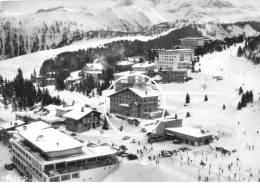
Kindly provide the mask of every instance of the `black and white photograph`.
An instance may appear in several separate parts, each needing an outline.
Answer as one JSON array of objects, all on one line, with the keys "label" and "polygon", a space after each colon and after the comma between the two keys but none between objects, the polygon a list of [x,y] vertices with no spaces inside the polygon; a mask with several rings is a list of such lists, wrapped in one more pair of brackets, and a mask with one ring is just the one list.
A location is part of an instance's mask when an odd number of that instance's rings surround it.
[{"label": "black and white photograph", "polygon": [[[248,186],[260,181],[260,0],[63,0],[0,0],[0,186],[6,182],[31,182],[82,182],[81,187],[93,182],[112,187],[114,182],[129,183],[136,182],[143,186],[148,182],[192,183],[184,186],[192,186],[196,181],[198,188],[202,183],[209,182],[215,185],[220,182],[232,187],[234,182],[247,182]],[[176,185],[148,184],[147,186],[178,186]]]}]

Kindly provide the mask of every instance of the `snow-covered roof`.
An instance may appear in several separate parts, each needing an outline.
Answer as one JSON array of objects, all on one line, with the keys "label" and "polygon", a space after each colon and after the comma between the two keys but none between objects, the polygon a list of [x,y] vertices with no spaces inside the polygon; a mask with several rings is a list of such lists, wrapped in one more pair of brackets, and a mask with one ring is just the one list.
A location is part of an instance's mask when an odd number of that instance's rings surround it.
[{"label": "snow-covered roof", "polygon": [[[111,155],[115,154],[117,151],[111,148],[113,147],[109,146],[103,146],[91,147],[83,146],[82,148],[83,154],[81,155],[70,156],[70,157],[65,159],[67,162],[72,161],[79,160],[83,159],[96,157],[100,156]],[[55,163],[62,162],[65,160],[63,159],[55,159]],[[44,164],[49,164],[53,163],[53,159],[52,161],[44,161]]]},{"label": "snow-covered roof", "polygon": [[82,77],[78,76],[71,76],[67,78],[66,77],[65,81],[76,81],[82,79]]},{"label": "snow-covered roof", "polygon": [[66,107],[62,106],[58,106],[55,108],[61,110],[65,111],[69,111],[74,109],[76,107],[72,105],[69,106],[64,106]]},{"label": "snow-covered roof", "polygon": [[15,130],[19,131],[17,132],[22,132],[24,131],[24,126],[25,126],[26,126],[26,130],[35,131],[40,130],[51,127],[52,126],[42,121],[37,121],[29,124],[27,124],[25,125],[20,127],[17,127]]},{"label": "snow-covered roof", "polygon": [[102,74],[102,71],[92,70],[88,71],[85,71],[86,73],[91,74]]},{"label": "snow-covered roof", "polygon": [[117,62],[117,65],[125,66],[127,65],[131,65],[135,64],[131,61],[121,61]]},{"label": "snow-covered roof", "polygon": [[194,49],[170,49],[168,50],[158,50],[161,52],[194,52]]},{"label": "snow-covered roof", "polygon": [[194,40],[201,39],[205,39],[205,37],[187,37],[179,39],[180,40]]},{"label": "snow-covered roof", "polygon": [[155,66],[155,64],[154,63],[150,63],[147,61],[143,63],[138,63],[132,66],[133,68],[142,67],[148,67]]},{"label": "snow-covered roof", "polygon": [[84,110],[82,112],[82,108],[78,108],[75,109],[63,115],[63,117],[68,118],[75,119],[73,120],[78,120],[90,113],[94,111],[93,109],[85,107],[83,107]]},{"label": "snow-covered roof", "polygon": [[161,80],[163,78],[159,75],[156,75],[151,79],[156,80]]},{"label": "snow-covered roof", "polygon": [[123,72],[115,73],[114,76],[124,76],[134,74],[144,74],[147,72],[143,71],[125,71]]},{"label": "snow-covered roof", "polygon": [[88,63],[87,65],[86,63],[87,69],[88,70],[103,70],[104,69],[102,64],[100,63]]},{"label": "snow-covered roof", "polygon": [[40,118],[44,121],[49,122],[58,122],[65,121],[65,118],[61,118],[57,116],[53,115],[46,115],[48,116],[43,116]]},{"label": "snow-covered roof", "polygon": [[167,130],[182,134],[187,135],[198,138],[208,136],[212,136],[212,134],[208,133],[201,133],[201,130],[199,129],[197,129],[189,127],[178,127],[176,128],[164,128]]},{"label": "snow-covered roof", "polygon": [[48,128],[48,129],[29,131],[24,131],[19,133],[22,137],[30,142],[44,152],[60,151],[67,150],[75,148],[83,147],[82,143],[63,133],[57,130],[52,128]]},{"label": "snow-covered roof", "polygon": [[129,107],[129,104],[126,104],[122,103],[124,104],[119,104],[119,106],[128,107]]},{"label": "snow-covered roof", "polygon": [[20,120],[15,120],[17,121],[8,122],[10,123],[5,123],[1,125],[0,126],[1,127],[4,129],[8,129],[16,127],[21,125],[25,123],[26,122],[24,122]]},{"label": "snow-covered roof", "polygon": [[148,88],[144,89],[135,88],[131,87],[127,88],[125,88],[119,91],[113,93],[107,96],[109,97],[116,94],[128,89],[130,90],[142,98],[153,97],[157,96],[161,96],[162,95],[161,92],[153,89]]}]

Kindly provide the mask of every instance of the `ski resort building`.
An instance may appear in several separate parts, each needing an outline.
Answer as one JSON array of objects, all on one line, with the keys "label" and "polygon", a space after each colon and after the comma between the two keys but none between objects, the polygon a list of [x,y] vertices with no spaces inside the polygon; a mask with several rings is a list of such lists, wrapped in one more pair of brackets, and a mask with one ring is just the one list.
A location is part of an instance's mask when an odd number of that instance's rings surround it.
[{"label": "ski resort building", "polygon": [[101,113],[97,111],[90,108],[82,107],[83,108],[78,108],[71,111],[63,115],[64,118],[66,118],[66,129],[73,132],[84,132],[89,130],[93,128],[99,127],[101,125],[100,122],[100,117]]},{"label": "ski resort building", "polygon": [[110,98],[110,112],[125,116],[135,117],[136,118],[151,119],[158,118],[162,116],[163,110],[158,108],[158,104],[159,102],[158,97],[161,96],[161,93],[157,91],[153,90],[148,90],[136,88],[125,88],[125,89],[118,91],[117,91],[109,96]]},{"label": "ski resort building", "polygon": [[132,67],[134,64],[135,63],[131,61],[127,61],[126,60],[122,61],[118,61],[116,65],[115,66],[116,71],[118,72],[131,71]]},{"label": "ski resort building", "polygon": [[155,67],[156,68],[155,64],[147,61],[143,63],[138,63],[132,66],[132,70],[135,71],[141,71],[149,73],[147,72],[151,71],[154,71]]},{"label": "ski resort building", "polygon": [[161,81],[164,82],[185,82],[187,77],[187,69],[175,69],[171,70],[167,69],[166,70],[162,70],[162,76],[161,74],[162,78]]},{"label": "ski resort building", "polygon": [[181,48],[192,48],[199,47],[203,47],[205,43],[205,37],[188,37],[179,39],[181,42]]},{"label": "ski resort building", "polygon": [[167,134],[173,136],[173,137],[178,139],[184,143],[189,144],[194,146],[198,146],[211,143],[213,139],[213,135],[202,130],[189,127],[188,127],[167,128],[169,127],[165,128],[165,134]]},{"label": "ski resort building", "polygon": [[194,59],[194,49],[174,49],[172,50],[158,50],[158,58],[159,59],[155,60],[155,64],[158,69],[161,68],[167,68],[174,69],[183,68],[188,66],[188,67],[190,66],[190,62]]},{"label": "ski resort building", "polygon": [[12,131],[16,130],[14,129],[21,126],[25,124],[26,123],[20,120],[17,120],[12,122],[2,124],[1,126],[0,124],[0,143],[1,141],[5,144],[8,145],[9,141],[9,140],[12,136]]},{"label": "ski resort building", "polygon": [[66,122],[65,120],[67,119],[63,118],[53,115],[48,115],[46,116],[42,116],[41,119],[42,121],[50,125],[52,126],[50,127],[56,128],[60,127],[60,126],[65,124]]},{"label": "ski resort building", "polygon": [[27,176],[35,181],[49,182],[76,181],[101,181],[106,175],[114,170],[119,163],[114,151],[110,146],[88,147],[84,146],[82,143],[67,135],[53,128],[46,129],[35,131],[24,131],[17,133],[11,141],[12,153],[12,157],[11,159],[17,168]]},{"label": "ski resort building", "polygon": [[64,105],[62,106],[57,106],[56,109],[56,116],[61,117],[62,118],[64,114],[68,113],[69,112],[75,108],[73,105],[66,106]]},{"label": "ski resort building", "polygon": [[157,135],[165,135],[166,133],[165,128],[171,128],[182,127],[182,119],[165,119],[167,118],[164,119],[160,122],[156,128],[156,130],[155,130]]},{"label": "ski resort building", "polygon": [[[141,74],[145,75],[147,73],[144,71],[124,71],[126,72],[115,73],[114,76],[115,86],[115,90],[118,91],[124,89],[126,87],[134,87],[132,86],[136,85],[140,87],[148,81],[148,78],[146,78],[143,76],[136,75],[137,74]],[[118,79],[122,77],[123,77],[122,79],[118,80]],[[133,75],[134,73],[135,75]]]}]

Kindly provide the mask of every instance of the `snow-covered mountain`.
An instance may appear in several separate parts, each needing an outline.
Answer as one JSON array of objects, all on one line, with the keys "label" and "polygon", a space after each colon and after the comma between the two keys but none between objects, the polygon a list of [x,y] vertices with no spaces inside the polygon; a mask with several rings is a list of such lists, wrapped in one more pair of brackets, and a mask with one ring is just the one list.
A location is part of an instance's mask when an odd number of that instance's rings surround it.
[{"label": "snow-covered mountain", "polygon": [[[110,1],[100,0],[98,1],[69,1],[62,2],[56,1],[32,2],[2,2],[0,6],[0,60],[14,57],[42,50],[60,47],[70,44],[76,40],[96,38],[108,38],[120,36],[140,34],[147,35],[155,35],[170,29],[175,29],[192,23],[203,24],[201,30],[204,35],[218,38],[248,31],[252,34],[257,32],[249,26],[245,27],[234,26],[230,25],[230,31],[222,28],[215,23],[227,23],[245,20],[257,20],[260,15],[259,9],[260,5],[260,1],[249,0],[245,2],[241,0],[152,0],[148,1],[130,0],[112,0]],[[19,10],[15,9],[17,3],[20,3]]]}]

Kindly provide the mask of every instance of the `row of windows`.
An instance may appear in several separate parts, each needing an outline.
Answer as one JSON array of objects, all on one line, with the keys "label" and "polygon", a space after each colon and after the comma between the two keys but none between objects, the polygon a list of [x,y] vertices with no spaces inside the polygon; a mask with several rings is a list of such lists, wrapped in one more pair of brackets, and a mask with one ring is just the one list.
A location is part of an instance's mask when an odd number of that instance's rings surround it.
[{"label": "row of windows", "polygon": [[19,158],[31,169],[41,178],[42,178],[42,173],[33,166],[18,153],[14,151],[13,151],[15,154],[18,158],[16,158],[17,157],[13,156],[14,161],[19,165],[25,170],[26,170],[26,166],[21,163],[19,159],[17,159]]},{"label": "row of windows", "polygon": [[67,174],[60,176],[52,177],[49,179],[51,183],[52,182],[56,182],[69,180],[74,179],[80,178],[80,174],[77,172],[78,173]]}]

